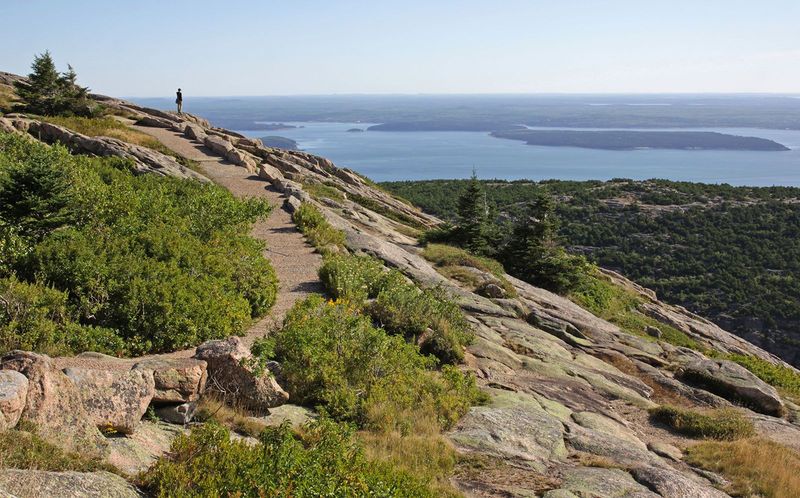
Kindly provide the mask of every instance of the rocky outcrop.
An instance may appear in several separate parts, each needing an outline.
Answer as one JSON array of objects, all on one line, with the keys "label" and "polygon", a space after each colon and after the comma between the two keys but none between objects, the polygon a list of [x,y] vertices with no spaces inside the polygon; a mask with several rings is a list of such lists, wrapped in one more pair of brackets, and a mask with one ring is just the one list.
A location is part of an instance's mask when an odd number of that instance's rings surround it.
[{"label": "rocky outcrop", "polygon": [[231,337],[225,340],[208,341],[197,348],[194,358],[205,361],[208,366],[208,378],[207,389],[230,402],[257,413],[267,413],[269,408],[284,404],[290,397],[277,383],[274,377],[266,367],[259,366],[249,350],[238,337]]},{"label": "rocky outcrop", "polygon": [[39,498],[43,497],[54,498],[138,498],[142,496],[136,488],[117,475],[104,471],[84,473],[78,472],[53,472],[33,470],[1,469],[0,474],[0,488],[18,498]]},{"label": "rocky outcrop", "polygon": [[172,176],[180,178],[189,178],[208,183],[208,179],[182,165],[171,157],[146,147],[130,144],[114,138],[106,137],[89,137],[60,126],[34,120],[23,121],[27,126],[27,132],[34,137],[47,143],[60,143],[75,152],[100,156],[110,156],[119,157],[131,160],[135,172],[140,174],[149,173],[165,176]]},{"label": "rocky outcrop", "polygon": [[12,351],[0,359],[0,369],[19,372],[28,379],[28,389],[25,405],[20,419],[34,424],[39,434],[49,441],[60,446],[66,450],[91,455],[102,455],[106,449],[106,442],[84,407],[82,396],[78,389],[66,375],[54,366],[52,360],[46,355],[20,351]]},{"label": "rocky outcrop", "polygon": [[733,362],[724,360],[698,359],[683,366],[678,372],[678,376],[688,381],[699,385],[731,401],[744,403],[760,413],[777,416],[782,416],[786,413],[786,409],[780,396],[774,388],[761,380],[743,367]]},{"label": "rocky outcrop", "polygon": [[92,421],[99,429],[127,434],[133,433],[142,417],[145,413],[155,393],[155,384],[152,371],[136,368],[129,370],[108,370],[75,367],[65,369],[64,373],[78,387],[84,408]]},{"label": "rocky outcrop", "polygon": [[205,361],[189,358],[164,358],[154,357],[136,363],[133,368],[152,371],[154,380],[155,392],[152,401],[158,404],[195,402],[205,390],[207,376],[207,365]]},{"label": "rocky outcrop", "polygon": [[28,387],[28,379],[22,374],[13,370],[0,370],[0,431],[3,431],[14,428],[17,424],[21,416],[26,404]]}]

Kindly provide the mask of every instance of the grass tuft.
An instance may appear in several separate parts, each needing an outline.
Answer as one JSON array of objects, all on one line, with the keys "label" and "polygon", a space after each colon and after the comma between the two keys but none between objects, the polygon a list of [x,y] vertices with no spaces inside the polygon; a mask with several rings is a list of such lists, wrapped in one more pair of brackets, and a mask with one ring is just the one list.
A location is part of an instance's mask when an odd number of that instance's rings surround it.
[{"label": "grass tuft", "polygon": [[[98,460],[88,458],[80,454],[68,453],[44,440],[35,433],[35,429],[31,427],[31,431],[21,430],[9,430],[0,432],[0,468],[9,468],[31,470],[56,471],[70,471],[87,472],[103,470],[119,473],[117,469]],[[24,428],[25,424],[21,424]]]},{"label": "grass tuft", "polygon": [[663,405],[650,410],[651,417],[656,421],[666,424],[675,431],[690,437],[708,438],[722,440],[735,440],[753,436],[755,432],[753,424],[743,416],[741,411],[729,408],[710,410],[703,412],[695,410],[667,405]]},{"label": "grass tuft", "polygon": [[734,441],[706,441],[688,448],[685,459],[687,463],[721,474],[732,483],[724,490],[734,496],[758,496],[766,498],[792,498],[800,496],[800,454],[776,442],[755,438]]},{"label": "grass tuft", "polygon": [[473,268],[491,274],[498,280],[498,284],[505,290],[508,297],[516,297],[516,291],[509,281],[504,277],[505,271],[502,264],[490,258],[474,255],[463,249],[443,244],[427,244],[421,255],[427,260],[433,263],[444,276],[458,281],[473,288],[473,291],[477,291],[483,282],[479,277],[465,268]]},{"label": "grass tuft", "polygon": [[238,433],[253,437],[258,437],[268,425],[250,416],[249,412],[241,408],[229,406],[222,401],[213,396],[206,395],[201,398],[198,405],[195,418],[199,421],[207,422],[214,421]]}]

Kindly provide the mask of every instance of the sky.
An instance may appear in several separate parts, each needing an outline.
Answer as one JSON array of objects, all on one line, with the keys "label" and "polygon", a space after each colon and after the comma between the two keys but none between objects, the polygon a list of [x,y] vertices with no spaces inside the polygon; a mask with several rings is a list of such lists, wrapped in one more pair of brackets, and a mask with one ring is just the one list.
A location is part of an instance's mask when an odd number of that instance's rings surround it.
[{"label": "sky", "polygon": [[658,93],[741,92],[800,93],[800,0],[371,0],[213,0],[0,0],[0,70],[27,75],[34,55],[49,49],[61,69],[72,63],[81,83],[100,93],[128,97],[170,96],[180,85],[186,95],[209,96],[383,93]]}]

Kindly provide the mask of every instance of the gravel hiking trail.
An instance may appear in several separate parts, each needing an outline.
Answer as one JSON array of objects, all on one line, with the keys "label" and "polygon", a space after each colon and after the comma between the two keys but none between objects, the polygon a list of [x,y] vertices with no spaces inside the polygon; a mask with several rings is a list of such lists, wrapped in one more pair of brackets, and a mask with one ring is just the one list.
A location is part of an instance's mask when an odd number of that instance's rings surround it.
[{"label": "gravel hiking trail", "polygon": [[279,282],[278,296],[275,304],[268,315],[253,325],[248,331],[246,338],[248,344],[265,333],[272,324],[279,324],[288,310],[298,301],[313,293],[321,293],[323,289],[318,277],[318,271],[322,263],[322,258],[299,232],[290,215],[283,207],[285,197],[267,182],[244,168],[232,164],[215,155],[206,147],[191,141],[179,133],[168,129],[138,126],[133,128],[153,136],[166,146],[182,156],[200,163],[201,172],[217,184],[226,188],[238,197],[260,197],[268,199],[274,208],[270,216],[254,225],[250,235],[266,243],[265,256],[273,263]]},{"label": "gravel hiking trail", "polygon": [[[251,234],[254,238],[264,241],[266,245],[264,255],[273,264],[279,283],[276,302],[267,315],[253,324],[242,339],[249,346],[273,328],[281,324],[286,313],[296,302],[314,293],[323,293],[323,288],[318,276],[318,271],[322,263],[322,258],[304,238],[283,206],[284,196],[267,182],[256,175],[217,156],[204,146],[191,141],[179,133],[167,129],[132,125],[137,130],[154,137],[167,147],[179,154],[200,164],[200,172],[219,185],[228,189],[233,195],[241,198],[252,197],[264,197],[275,207],[269,217],[254,224]],[[94,364],[108,366],[106,362],[94,362],[89,358],[58,358],[61,367]],[[163,354],[145,356],[176,357],[192,357],[195,348],[190,349]]]}]

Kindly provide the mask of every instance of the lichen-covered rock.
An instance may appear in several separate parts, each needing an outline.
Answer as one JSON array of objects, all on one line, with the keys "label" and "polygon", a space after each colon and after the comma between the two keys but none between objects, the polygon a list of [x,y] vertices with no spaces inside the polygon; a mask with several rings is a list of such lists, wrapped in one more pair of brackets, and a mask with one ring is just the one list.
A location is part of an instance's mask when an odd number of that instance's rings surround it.
[{"label": "lichen-covered rock", "polygon": [[617,469],[610,469],[595,467],[575,467],[564,469],[563,474],[563,481],[560,488],[568,491],[581,498],[655,498],[659,496],[634,480],[627,472]]},{"label": "lichen-covered rock", "polygon": [[155,385],[152,371],[144,369],[118,370],[106,370],[77,367],[71,367],[64,370],[65,375],[78,387],[84,408],[95,425],[102,430],[111,430],[125,434],[133,433],[155,394]]},{"label": "lichen-covered rock", "polygon": [[168,452],[174,439],[185,431],[182,427],[164,422],[152,422],[142,420],[134,433],[126,436],[109,438],[109,450],[107,462],[129,475],[135,475],[147,469],[160,457]]},{"label": "lichen-covered rock", "polygon": [[225,340],[213,340],[200,345],[196,350],[194,357],[207,362],[208,376],[207,389],[229,401],[235,403],[257,413],[266,413],[270,407],[282,405],[289,399],[289,395],[280,387],[267,369],[260,370],[255,364],[255,360],[249,350],[238,337],[231,337]]},{"label": "lichen-covered rock", "polygon": [[71,471],[65,472],[54,472],[34,470],[1,469],[0,474],[0,488],[19,498],[142,498],[137,489],[120,476],[104,471],[84,473]]},{"label": "lichen-covered rock", "polygon": [[665,498],[728,498],[727,494],[720,491],[706,483],[691,479],[677,471],[664,467],[645,466],[633,468],[631,472],[636,480]]},{"label": "lichen-covered rock", "polygon": [[152,400],[155,403],[178,403],[189,402],[197,400],[205,389],[207,378],[207,366],[205,361],[189,358],[168,358],[152,357],[134,364],[134,369],[143,369],[152,371],[155,384],[155,393]]},{"label": "lichen-covered rock", "polygon": [[15,427],[19,420],[25,407],[27,397],[28,385],[28,379],[22,374],[13,370],[0,370],[0,431],[4,431]]},{"label": "lichen-covered rock", "polygon": [[593,430],[596,432],[607,434],[621,440],[627,441],[633,447],[643,451],[647,450],[646,445],[629,429],[608,417],[594,412],[585,411],[583,412],[576,412],[572,414],[572,419],[582,427]]},{"label": "lichen-covered rock", "polygon": [[28,379],[28,391],[25,406],[20,419],[34,424],[39,434],[45,439],[69,451],[82,453],[93,456],[101,456],[106,452],[107,443],[85,409],[80,392],[73,382],[61,371],[54,367],[51,359],[45,355],[17,350],[8,353],[0,359],[0,369],[17,371]]},{"label": "lichen-covered rock", "polygon": [[647,444],[649,450],[658,455],[676,461],[681,461],[683,458],[683,452],[678,448],[665,442],[655,441]]},{"label": "lichen-covered rock", "polygon": [[499,456],[523,460],[539,470],[544,470],[545,462],[556,461],[567,457],[563,437],[563,425],[557,418],[540,409],[532,409],[530,405],[525,407],[472,407],[448,436],[460,447],[483,452]]},{"label": "lichen-covered rock", "polygon": [[691,362],[683,366],[677,373],[680,378],[710,391],[731,401],[744,403],[757,411],[768,415],[781,416],[785,414],[786,410],[779,394],[773,387],[767,384],[743,367],[731,361],[723,360],[700,359]]}]

